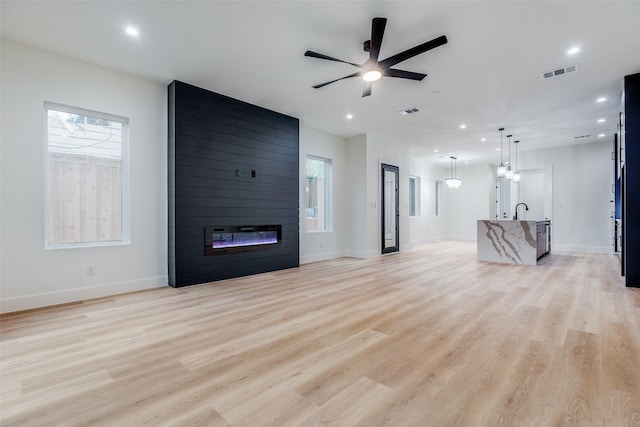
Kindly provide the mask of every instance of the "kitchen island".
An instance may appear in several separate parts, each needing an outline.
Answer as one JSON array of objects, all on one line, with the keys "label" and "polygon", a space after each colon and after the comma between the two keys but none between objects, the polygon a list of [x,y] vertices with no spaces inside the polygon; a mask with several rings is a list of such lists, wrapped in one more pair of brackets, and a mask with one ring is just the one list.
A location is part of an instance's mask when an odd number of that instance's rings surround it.
[{"label": "kitchen island", "polygon": [[537,221],[519,220],[477,220],[477,260],[482,261],[488,261],[515,264],[536,265],[539,259],[550,252],[550,220]]}]

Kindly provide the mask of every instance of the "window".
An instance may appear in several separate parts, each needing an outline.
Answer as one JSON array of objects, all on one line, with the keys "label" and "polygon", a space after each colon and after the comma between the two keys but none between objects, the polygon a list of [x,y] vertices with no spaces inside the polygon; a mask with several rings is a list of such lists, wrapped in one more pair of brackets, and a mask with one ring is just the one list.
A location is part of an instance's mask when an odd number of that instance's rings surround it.
[{"label": "window", "polygon": [[47,179],[45,229],[45,247],[49,249],[71,247],[129,244],[128,178],[128,118],[51,103],[45,103],[47,126]]},{"label": "window", "polygon": [[409,176],[409,217],[416,217],[420,215],[420,177]]},{"label": "window", "polygon": [[441,208],[441,199],[442,185],[442,181],[435,181],[435,195],[434,199],[435,203],[435,215],[440,217],[442,213]]},{"label": "window", "polygon": [[331,219],[332,208],[331,203],[332,198],[331,193],[331,160],[316,157],[307,156],[306,161],[305,202],[306,231],[330,231],[332,226]]}]

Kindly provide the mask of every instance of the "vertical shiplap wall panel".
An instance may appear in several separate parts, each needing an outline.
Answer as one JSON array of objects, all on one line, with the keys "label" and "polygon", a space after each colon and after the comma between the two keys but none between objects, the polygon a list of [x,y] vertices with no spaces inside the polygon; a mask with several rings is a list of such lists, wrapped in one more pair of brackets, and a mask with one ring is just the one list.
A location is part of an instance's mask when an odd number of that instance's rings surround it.
[{"label": "vertical shiplap wall panel", "polygon": [[625,281],[627,287],[640,287],[640,218],[637,214],[640,210],[640,73],[624,76],[624,128],[625,134],[624,143],[626,176],[624,186],[624,206],[622,222],[625,235],[623,253],[626,258],[625,263]]},{"label": "vertical shiplap wall panel", "polygon": [[168,94],[168,155],[167,159],[168,169],[168,226],[168,283],[172,286],[176,287],[176,279],[175,237],[176,229],[175,224],[176,220],[175,213],[175,202],[176,194],[175,177],[176,173],[175,156],[176,149],[175,142],[175,84],[172,83],[169,87]]},{"label": "vertical shiplap wall panel", "polygon": [[[169,88],[169,284],[177,287],[299,266],[299,153],[299,120],[291,117],[180,82],[174,81]],[[230,226],[267,225],[278,224],[282,226],[282,244],[244,252],[222,253],[212,256],[204,256],[204,228],[208,226]],[[251,170],[256,170],[256,177],[251,176]]]}]

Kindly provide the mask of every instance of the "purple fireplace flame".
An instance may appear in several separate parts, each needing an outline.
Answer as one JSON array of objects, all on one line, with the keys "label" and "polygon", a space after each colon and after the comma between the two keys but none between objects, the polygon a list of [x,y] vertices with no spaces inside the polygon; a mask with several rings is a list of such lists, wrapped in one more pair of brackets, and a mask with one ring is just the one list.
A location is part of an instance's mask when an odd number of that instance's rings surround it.
[{"label": "purple fireplace flame", "polygon": [[204,241],[205,239],[204,256],[215,256],[218,254],[225,254],[248,251],[261,250],[278,250],[282,241],[282,225],[244,225],[240,226],[205,226]]},{"label": "purple fireplace flame", "polygon": [[213,233],[213,241],[212,248],[216,249],[219,248],[226,248],[247,246],[271,244],[278,243],[278,235],[277,231],[256,231],[252,232],[240,232],[218,233]]}]

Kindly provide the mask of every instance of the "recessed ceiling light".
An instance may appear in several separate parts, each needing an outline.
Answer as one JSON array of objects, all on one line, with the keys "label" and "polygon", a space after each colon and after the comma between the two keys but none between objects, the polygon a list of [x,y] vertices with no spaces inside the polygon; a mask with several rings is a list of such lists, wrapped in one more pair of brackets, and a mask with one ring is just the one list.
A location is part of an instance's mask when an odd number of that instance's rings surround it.
[{"label": "recessed ceiling light", "polygon": [[352,114],[348,114],[347,113],[346,118],[350,120],[351,118],[352,120],[353,116]]},{"label": "recessed ceiling light", "polygon": [[486,138],[481,138],[481,142],[487,141],[486,140]]},{"label": "recessed ceiling light", "polygon": [[598,137],[603,137],[606,135],[604,134],[599,134]]},{"label": "recessed ceiling light", "polygon": [[130,26],[131,27],[127,27],[125,31],[128,35],[133,36],[137,36],[139,35],[139,31],[135,28]]},{"label": "recessed ceiling light", "polygon": [[461,124],[460,127],[460,129],[465,129],[467,127],[466,124]]},{"label": "recessed ceiling light", "polygon": [[605,97],[601,97],[597,99],[597,100],[595,101],[600,103],[605,101],[608,99]]},{"label": "recessed ceiling light", "polygon": [[466,161],[463,163],[468,164],[469,164],[469,161]]},{"label": "recessed ceiling light", "polygon": [[436,149],[435,148],[434,153],[438,153],[439,151],[440,150]]},{"label": "recessed ceiling light", "polygon": [[501,151],[501,148],[496,148],[496,151]]},{"label": "recessed ceiling light", "polygon": [[604,118],[599,119],[597,121],[598,123],[602,123],[606,121]]},{"label": "recessed ceiling light", "polygon": [[580,48],[576,46],[569,49],[567,53],[570,55],[572,55],[578,53],[580,50]]}]

